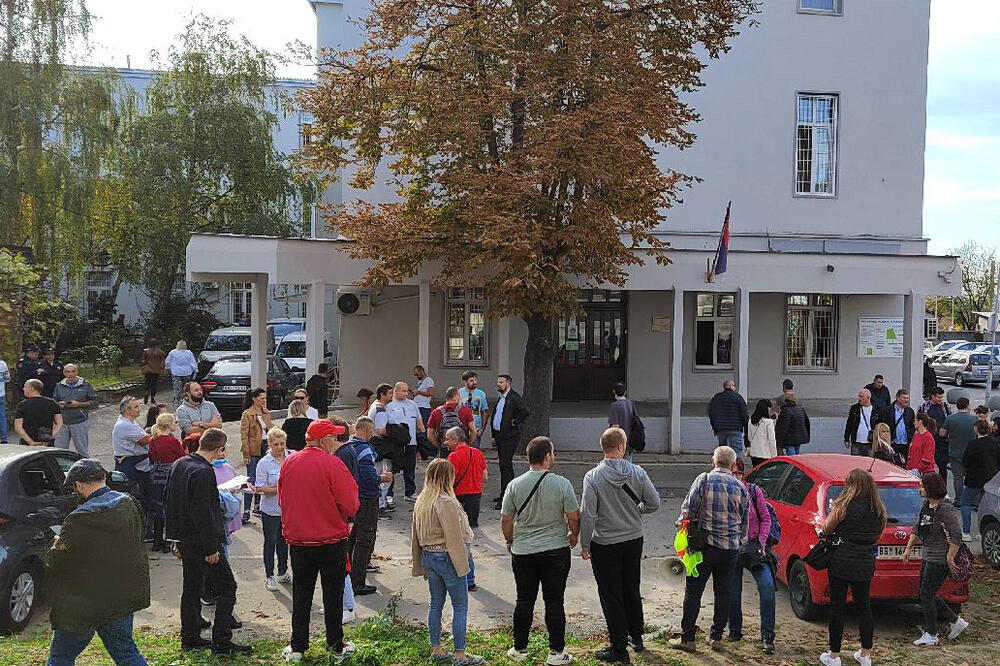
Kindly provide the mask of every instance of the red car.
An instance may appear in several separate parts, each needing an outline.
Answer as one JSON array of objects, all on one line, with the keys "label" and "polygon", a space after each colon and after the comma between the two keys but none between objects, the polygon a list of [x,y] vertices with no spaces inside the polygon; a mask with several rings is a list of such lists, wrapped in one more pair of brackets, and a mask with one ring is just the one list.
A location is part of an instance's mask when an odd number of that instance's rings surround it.
[{"label": "red car", "polygon": [[[802,559],[816,543],[820,528],[834,499],[842,492],[844,480],[850,471],[856,468],[870,469],[888,511],[888,521],[878,545],[875,576],[871,584],[871,598],[917,601],[920,566],[920,547],[916,547],[910,562],[902,562],[902,554],[922,504],[918,478],[887,462],[871,458],[838,454],[806,454],[772,458],[752,469],[747,477],[750,482],[760,486],[773,505],[782,529],[781,541],[773,547],[777,562],[776,577],[787,585],[792,611],[801,619],[815,619],[830,601],[827,572],[814,570],[803,563]],[[950,603],[965,603],[969,597],[968,583],[956,583],[947,578],[938,596]]]}]

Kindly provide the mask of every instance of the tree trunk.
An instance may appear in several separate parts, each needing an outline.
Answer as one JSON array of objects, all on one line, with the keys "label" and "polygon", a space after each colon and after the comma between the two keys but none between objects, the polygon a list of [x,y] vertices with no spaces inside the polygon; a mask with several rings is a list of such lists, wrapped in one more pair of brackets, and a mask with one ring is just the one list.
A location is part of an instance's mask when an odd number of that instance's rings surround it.
[{"label": "tree trunk", "polygon": [[553,365],[557,348],[553,334],[554,329],[552,318],[545,316],[524,317],[528,329],[523,368],[523,396],[527,407],[531,413],[522,431],[521,448],[533,437],[549,434],[549,418],[552,393]]}]

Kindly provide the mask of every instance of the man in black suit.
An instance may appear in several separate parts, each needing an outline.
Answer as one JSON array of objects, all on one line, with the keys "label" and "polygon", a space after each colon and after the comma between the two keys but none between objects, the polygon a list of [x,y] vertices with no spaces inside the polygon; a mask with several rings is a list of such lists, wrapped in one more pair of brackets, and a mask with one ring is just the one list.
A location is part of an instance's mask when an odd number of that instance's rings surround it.
[{"label": "man in black suit", "polygon": [[513,458],[521,437],[520,427],[530,414],[521,396],[511,388],[512,378],[506,374],[500,374],[497,379],[498,398],[491,422],[493,441],[498,451],[501,482],[501,491],[499,497],[494,498],[494,509],[499,510],[507,485],[514,477]]}]

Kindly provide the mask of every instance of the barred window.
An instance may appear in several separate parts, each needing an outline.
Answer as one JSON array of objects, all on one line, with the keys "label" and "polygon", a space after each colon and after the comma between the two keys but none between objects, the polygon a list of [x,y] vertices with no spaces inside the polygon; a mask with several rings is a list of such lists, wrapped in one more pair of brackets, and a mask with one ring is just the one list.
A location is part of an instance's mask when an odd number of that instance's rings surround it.
[{"label": "barred window", "polygon": [[735,299],[733,294],[699,293],[696,297],[695,346],[695,368],[732,368],[733,323],[735,311]]},{"label": "barred window", "polygon": [[798,6],[800,12],[811,13],[817,13],[839,15],[842,13],[842,0],[799,0]]},{"label": "barred window", "polygon": [[797,101],[796,167],[796,193],[800,195],[831,196],[836,195],[837,145],[837,129],[839,106],[839,96],[832,94],[808,94],[798,94]]},{"label": "barred window", "polygon": [[230,320],[233,325],[249,325],[250,321],[252,300],[252,283],[230,283],[229,287],[230,297]]},{"label": "barred window", "polygon": [[937,319],[931,318],[926,318],[924,322],[924,335],[925,339],[932,340],[936,339],[938,335],[938,323]]},{"label": "barred window", "polygon": [[837,297],[829,294],[788,294],[787,299],[786,317],[787,323],[785,341],[786,371],[836,371],[836,351],[838,346],[837,305]]},{"label": "barred window", "polygon": [[445,365],[482,366],[487,365],[487,353],[488,345],[486,320],[485,316],[486,304],[485,290],[481,288],[448,288],[446,296],[445,318],[446,316]]}]

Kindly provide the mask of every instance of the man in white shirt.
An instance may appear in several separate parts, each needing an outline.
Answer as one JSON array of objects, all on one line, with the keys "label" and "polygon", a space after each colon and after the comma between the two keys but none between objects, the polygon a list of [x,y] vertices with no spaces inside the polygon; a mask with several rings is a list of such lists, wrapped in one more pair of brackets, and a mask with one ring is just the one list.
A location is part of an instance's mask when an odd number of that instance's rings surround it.
[{"label": "man in white shirt", "polygon": [[307,391],[301,388],[296,390],[293,396],[293,400],[296,399],[303,401],[306,407],[305,416],[311,420],[316,420],[320,417],[317,408],[310,406],[309,396]]},{"label": "man in white shirt", "polygon": [[870,456],[872,449],[872,434],[876,425],[884,420],[882,413],[872,402],[869,390],[863,388],[857,393],[858,402],[850,408],[844,434],[844,443],[851,451],[851,455]]},{"label": "man in white shirt", "polygon": [[393,400],[386,405],[386,411],[389,423],[407,424],[410,434],[410,442],[406,449],[403,462],[405,500],[415,503],[416,495],[415,472],[417,449],[417,435],[425,435],[425,425],[417,406],[414,401],[408,398],[410,394],[409,386],[404,382],[397,382],[393,390]]},{"label": "man in white shirt", "polygon": [[[115,471],[121,472],[138,484],[140,502],[147,511],[149,506],[151,463],[148,458],[148,450],[150,435],[136,422],[142,410],[142,403],[136,397],[125,395],[118,404],[120,414],[113,428],[112,435],[113,452],[115,461]],[[152,529],[152,520],[147,527],[147,537]]]},{"label": "man in white shirt", "polygon": [[420,412],[421,418],[425,426],[431,411],[431,401],[434,395],[434,381],[426,372],[423,366],[417,365],[413,369],[413,374],[417,381],[410,395],[414,403]]}]

